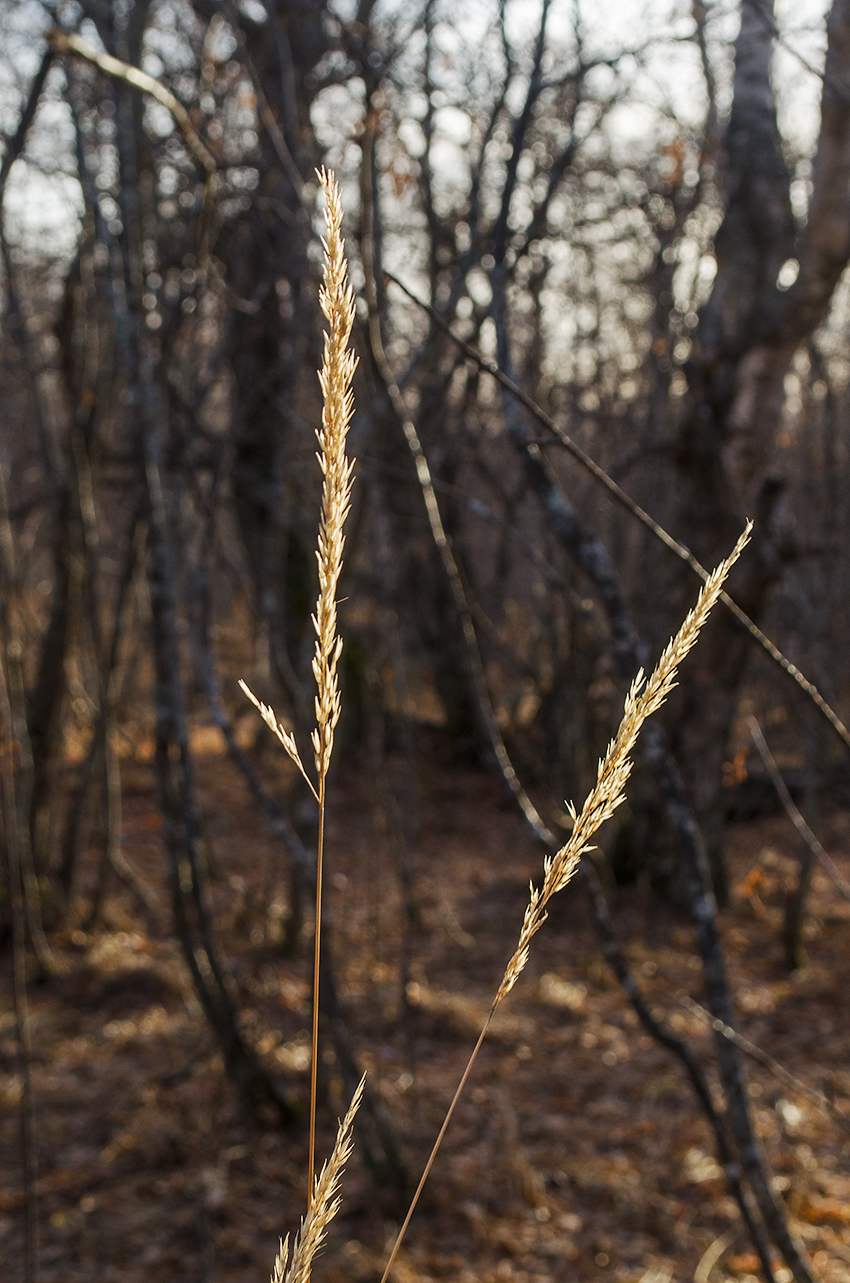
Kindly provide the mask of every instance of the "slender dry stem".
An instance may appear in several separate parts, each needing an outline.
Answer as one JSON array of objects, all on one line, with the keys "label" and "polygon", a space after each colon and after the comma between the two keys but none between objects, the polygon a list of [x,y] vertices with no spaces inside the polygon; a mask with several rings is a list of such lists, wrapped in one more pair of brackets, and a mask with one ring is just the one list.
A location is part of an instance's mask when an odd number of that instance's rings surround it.
[{"label": "slender dry stem", "polygon": [[528,960],[531,941],[546,919],[546,906],[554,895],[565,887],[574,874],[582,855],[593,849],[592,836],[625,800],[625,787],[632,769],[631,755],[643,722],[659,708],[676,684],[677,668],[693,646],[708,615],[720,596],[725,579],[749,539],[752,523],[748,524],[729,557],[708,577],[695,606],[663,653],[648,681],[642,671],[638,673],[626,698],[623,716],[617,733],[599,764],[596,782],[579,813],[570,805],[573,827],[570,838],[554,856],[545,858],[543,882],[539,888],[531,885],[530,896],[516,949],[506,968],[478,1040],[469,1059],[438,1135],[382,1276],[381,1283],[386,1283],[414,1211],[461,1094],[498,1006],[515,985]]},{"label": "slender dry stem", "polygon": [[315,905],[314,937],[313,990],[311,1038],[311,1067],[308,1171],[308,1203],[312,1196],[315,1167],[315,1139],[316,1133],[319,1021],[320,975],[324,839],[325,831],[325,811],[326,795],[324,775],[319,782],[319,826],[317,846],[317,867]]}]

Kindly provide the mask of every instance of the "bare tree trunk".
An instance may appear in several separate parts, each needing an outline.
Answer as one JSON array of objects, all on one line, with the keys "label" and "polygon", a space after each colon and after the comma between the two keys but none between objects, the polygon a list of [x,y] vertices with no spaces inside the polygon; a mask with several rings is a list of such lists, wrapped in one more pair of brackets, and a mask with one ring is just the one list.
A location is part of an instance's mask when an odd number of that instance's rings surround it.
[{"label": "bare tree trunk", "polygon": [[[198,846],[198,825],[178,646],[173,539],[170,532],[157,443],[149,406],[139,406],[145,420],[144,459],[150,509],[148,581],[151,602],[156,683],[156,766],[176,933],[197,994],[220,1045],[227,1068],[246,1106],[253,1111],[266,1104],[274,1104],[284,1122],[293,1122],[299,1113],[264,1069],[240,1032],[233,998],[215,940]],[[145,381],[144,397],[154,396],[150,382]]]},{"label": "bare tree trunk", "polygon": [[599,875],[592,857],[582,861],[581,869],[589,894],[597,932],[605,959],[612,969],[643,1026],[655,1040],[674,1054],[681,1062],[713,1131],[720,1161],[731,1193],[737,1203],[751,1240],[760,1260],[765,1279],[770,1283],[775,1279],[770,1259],[770,1244],[762,1226],[750,1203],[750,1199],[741,1178],[741,1168],[727,1134],[727,1123],[715,1106],[709,1082],[701,1064],[689,1044],[675,1034],[654,1016],[632,974],[625,954],[616,937]]},{"label": "bare tree trunk", "polygon": [[110,764],[110,758],[114,758],[110,740],[115,711],[114,705],[118,675],[118,654],[125,622],[125,607],[133,581],[139,556],[138,524],[135,517],[131,522],[124,562],[114,605],[113,625],[108,654],[95,656],[98,675],[98,711],[87,756],[81,767],[69,810],[61,847],[61,860],[58,871],[58,882],[65,899],[70,900],[84,817],[98,761],[103,766],[107,815],[107,852],[113,849],[117,829],[116,806],[120,804],[120,788],[115,796],[115,776],[118,769],[117,760]]},{"label": "bare tree trunk", "polygon": [[[717,274],[710,298],[700,318],[694,353],[687,369],[691,407],[681,429],[674,487],[676,510],[675,530],[705,563],[713,564],[747,514],[757,522],[752,548],[731,577],[729,592],[754,620],[759,618],[782,566],[770,532],[772,512],[784,482],[773,452],[784,401],[784,379],[796,351],[823,318],[839,278],[850,257],[850,209],[845,196],[850,169],[850,0],[834,0],[827,25],[828,44],[821,110],[821,126],[813,173],[813,189],[806,226],[795,236],[787,175],[769,76],[774,34],[771,5],[762,0],[741,0],[741,30],[737,41],[733,108],[724,143],[725,215],[716,239]],[[700,822],[706,830],[715,886],[725,893],[719,797],[721,769],[745,661],[746,643],[721,612],[711,622],[668,721]],[[776,284],[780,268],[795,256],[800,265],[796,282],[785,291]],[[669,594],[680,606],[680,591]]]},{"label": "bare tree trunk", "polygon": [[0,574],[2,578],[3,602],[0,612],[0,768],[2,787],[5,868],[12,956],[14,1012],[20,1082],[19,1114],[25,1217],[24,1283],[36,1283],[38,1264],[38,1226],[37,1165],[26,976],[26,952],[27,934],[33,942],[41,973],[47,974],[47,963],[41,956],[43,937],[28,864],[30,832],[26,815],[21,811],[18,784],[22,777],[27,783],[27,773],[21,762],[27,755],[21,667],[22,649],[13,618],[14,580],[10,529],[7,510],[5,478],[0,472]]},{"label": "bare tree trunk", "polygon": [[48,622],[42,637],[35,680],[29,693],[27,713],[33,770],[31,791],[29,795],[32,859],[39,873],[46,871],[50,824],[51,802],[50,779],[61,736],[63,704],[66,690],[65,669],[67,657],[73,644],[78,592],[75,571],[75,553],[79,553],[79,528],[75,516],[69,472],[63,461],[39,390],[36,358],[32,354],[26,319],[18,296],[13,265],[4,234],[0,228],[0,241],[6,280],[6,302],[9,321],[16,334],[29,385],[31,406],[42,453],[42,465],[52,499],[53,517],[52,539],[53,581]]},{"label": "bare tree trunk", "polygon": [[[302,670],[305,653],[299,633],[309,624],[310,593],[305,584],[314,567],[312,553],[288,513],[286,462],[293,422],[302,408],[304,379],[311,394],[316,386],[311,373],[320,363],[318,312],[313,270],[307,250],[313,235],[309,213],[304,204],[304,183],[321,160],[309,117],[316,81],[314,70],[328,48],[324,3],[298,4],[269,2],[262,21],[242,12],[239,29],[243,54],[257,94],[260,120],[261,180],[258,195],[245,217],[236,220],[219,252],[228,265],[228,281],[239,318],[231,329],[228,355],[235,385],[232,440],[231,491],[251,577],[254,602],[272,671],[299,723],[309,724],[311,712]],[[204,0],[196,6],[211,17],[220,7]]]},{"label": "bare tree trunk", "polygon": [[[52,971],[52,959],[42,923],[42,901],[33,849],[33,823],[36,771],[28,713],[33,709],[25,688],[23,635],[21,629],[21,587],[16,566],[14,543],[9,513],[7,485],[4,472],[0,469],[0,587],[2,634],[10,712],[10,726],[16,747],[17,775],[14,792],[16,803],[15,815],[6,814],[7,840],[16,842],[16,863],[20,878],[28,932],[38,963],[40,975],[45,978]],[[12,277],[8,275],[11,265],[2,228],[2,216],[0,212],[0,242],[7,273],[7,302],[18,324],[22,344],[26,345],[27,337],[23,330],[23,317],[13,298]],[[30,377],[29,387],[38,420],[39,405],[36,387]],[[18,830],[13,837],[7,835],[11,824]]]}]

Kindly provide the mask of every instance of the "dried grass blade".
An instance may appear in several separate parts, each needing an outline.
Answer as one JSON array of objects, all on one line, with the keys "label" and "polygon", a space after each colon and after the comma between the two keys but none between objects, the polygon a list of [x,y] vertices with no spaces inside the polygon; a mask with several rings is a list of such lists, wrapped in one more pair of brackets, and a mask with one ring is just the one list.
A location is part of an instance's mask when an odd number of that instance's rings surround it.
[{"label": "dried grass blade", "polygon": [[265,723],[275,735],[291,759],[297,767],[318,802],[318,794],[315,787],[307,774],[300,757],[293,733],[288,731],[276,716],[273,709],[258,699],[243,680],[239,679],[239,686],[260,713]]}]

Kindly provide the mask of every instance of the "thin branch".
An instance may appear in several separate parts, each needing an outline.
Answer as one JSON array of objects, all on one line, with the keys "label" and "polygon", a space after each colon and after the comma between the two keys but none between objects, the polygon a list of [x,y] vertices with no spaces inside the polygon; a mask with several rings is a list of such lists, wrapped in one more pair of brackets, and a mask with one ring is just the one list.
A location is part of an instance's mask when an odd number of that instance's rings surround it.
[{"label": "thin branch", "polygon": [[593,860],[582,861],[581,870],[589,893],[598,936],[601,942],[603,955],[614,973],[644,1028],[661,1045],[678,1057],[684,1068],[714,1133],[718,1153],[729,1188],[738,1205],[742,1218],[761,1262],[765,1277],[771,1283],[775,1282],[770,1259],[770,1248],[762,1225],[754,1214],[741,1177],[741,1167],[730,1144],[723,1115],[717,1109],[705,1071],[691,1046],[655,1017],[650,1006],[630,970],[626,956],[615,934],[601,880]]},{"label": "thin branch", "polygon": [[748,716],[747,721],[751,736],[785,810],[801,837],[823,868],[842,897],[850,902],[850,885],[809,826],[794,802],[766,742],[757,719],[753,716]]},{"label": "thin branch", "polygon": [[47,75],[54,57],[54,51],[48,47],[43,55],[39,68],[31,82],[30,91],[15,133],[7,142],[0,169],[0,202],[1,204],[7,179],[13,164],[23,152],[28,132],[36,113],[41,94],[43,90]]},{"label": "thin branch", "polygon": [[67,33],[53,27],[47,34],[47,40],[54,53],[60,54],[71,53],[89,62],[110,77],[121,80],[153,98],[169,111],[182,133],[193,155],[208,176],[214,175],[217,170],[217,162],[204,143],[194,125],[188,112],[176,96],[151,75],[107,53],[99,51],[74,33]]},{"label": "thin branch", "polygon": [[[666,531],[612,479],[597,462],[560,427],[494,362],[486,358],[453,331],[442,315],[421,299],[388,270],[384,269],[384,276],[430,316],[431,320],[484,372],[488,374],[524,407],[531,416],[551,433],[555,441],[570,453],[572,457],[602,485],[616,501],[705,582],[709,573],[689,549]],[[845,746],[850,751],[850,731],[817,689],[725,591],[721,595],[721,601],[750,636],[815,705]]]},{"label": "thin branch", "polygon": [[372,187],[370,153],[374,143],[374,114],[370,111],[364,133],[363,186],[363,223],[362,252],[368,310],[368,328],[374,364],[404,435],[414,462],[417,477],[423,496],[433,539],[443,563],[460,620],[471,674],[482,720],[503,777],[537,838],[549,849],[557,849],[559,843],[540,815],[519,779],[509,755],[495,715],[462,574],[444,527],[430,469],[418,434],[386,357],[380,327],[371,226],[374,195]]},{"label": "thin branch", "polygon": [[92,64],[104,74],[119,80],[148,95],[169,111],[182,134],[190,151],[204,172],[206,177],[197,228],[200,266],[207,267],[209,257],[209,232],[214,199],[217,188],[218,170],[216,161],[193,124],[189,113],[176,96],[157,80],[143,71],[107,53],[96,50],[77,35],[52,28],[46,36],[54,53],[75,55]]},{"label": "thin branch", "polygon": [[682,1003],[707,1023],[714,1031],[735,1044],[746,1054],[766,1068],[770,1073],[791,1090],[805,1097],[826,1113],[844,1130],[850,1132],[850,1117],[838,1111],[823,1092],[813,1090],[791,1073],[760,1047],[734,1029],[717,1018],[713,1018],[707,1010],[687,995],[683,995],[681,999]]}]

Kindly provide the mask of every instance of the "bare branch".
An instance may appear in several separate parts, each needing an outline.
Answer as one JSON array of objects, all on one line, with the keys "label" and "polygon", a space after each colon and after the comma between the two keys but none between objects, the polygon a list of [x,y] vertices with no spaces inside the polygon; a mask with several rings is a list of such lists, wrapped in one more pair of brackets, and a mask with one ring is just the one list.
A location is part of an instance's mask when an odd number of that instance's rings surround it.
[{"label": "bare branch", "polygon": [[168,110],[179,127],[193,155],[208,176],[213,176],[217,170],[216,161],[202,140],[187,111],[173,93],[152,76],[107,53],[98,51],[73,32],[69,34],[53,27],[48,33],[47,39],[53,52],[59,54],[73,54],[89,62],[110,77],[121,80],[151,97]]},{"label": "bare branch", "polygon": [[[383,274],[418,306],[427,312],[436,325],[483,371],[492,377],[531,414],[533,418],[551,433],[553,442],[561,446],[608,491],[610,495],[648,530],[660,542],[686,564],[704,583],[709,574],[689,549],[671,535],[626,493],[595,460],[538,406],[495,362],[483,357],[478,351],[453,331],[442,315],[423,301],[386,268]],[[782,671],[807,695],[846,747],[850,750],[850,731],[814,685],[779,649],[775,644],[724,590],[721,595],[721,601],[739,623]]]}]

